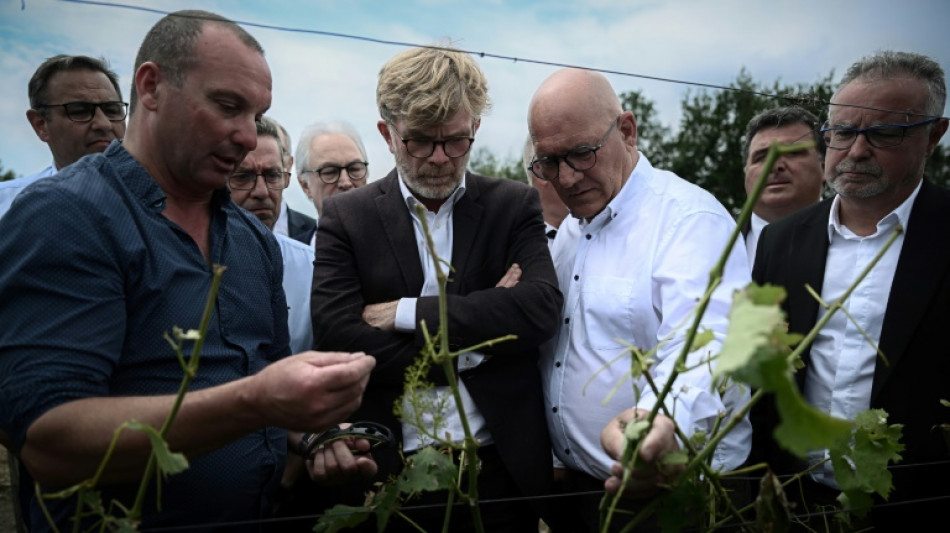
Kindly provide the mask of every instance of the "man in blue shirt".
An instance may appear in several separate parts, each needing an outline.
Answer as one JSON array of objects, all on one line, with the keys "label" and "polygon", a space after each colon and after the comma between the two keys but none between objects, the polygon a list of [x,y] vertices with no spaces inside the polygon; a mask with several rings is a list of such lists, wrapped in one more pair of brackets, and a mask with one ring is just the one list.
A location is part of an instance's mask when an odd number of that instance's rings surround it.
[{"label": "man in blue shirt", "polygon": [[[363,354],[305,352],[290,357],[280,249],[265,225],[230,201],[226,180],[257,143],[255,123],[271,104],[271,76],[260,45],[238,26],[212,13],[185,10],[163,18],[148,32],[136,59],[130,122],[124,141],[24,190],[0,223],[0,278],[0,412],[0,442],[15,451],[44,490],[72,485],[92,476],[108,448],[114,429],[130,418],[159,428],[172,408],[183,371],[162,335],[173,327],[197,328],[215,263],[226,267],[202,351],[201,364],[167,437],[171,449],[187,455],[190,469],[163,481],[159,513],[154,494],[148,496],[140,528],[187,525],[206,530],[226,522],[251,522],[266,516],[284,464],[288,431],[321,431],[337,423],[358,406],[374,359]],[[144,432],[124,432],[101,478],[104,503],[116,498],[129,507],[151,448]],[[59,528],[70,524],[71,502],[48,501]],[[42,532],[50,528],[34,503],[30,529]]]}]

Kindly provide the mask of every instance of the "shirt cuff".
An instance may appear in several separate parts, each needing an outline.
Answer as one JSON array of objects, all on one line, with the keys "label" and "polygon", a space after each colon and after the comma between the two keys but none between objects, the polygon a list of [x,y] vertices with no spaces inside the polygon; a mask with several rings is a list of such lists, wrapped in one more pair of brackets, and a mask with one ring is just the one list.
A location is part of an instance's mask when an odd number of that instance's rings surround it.
[{"label": "shirt cuff", "polygon": [[417,298],[401,298],[398,302],[396,312],[394,327],[396,331],[405,333],[414,332],[416,328],[416,320],[415,322]]}]

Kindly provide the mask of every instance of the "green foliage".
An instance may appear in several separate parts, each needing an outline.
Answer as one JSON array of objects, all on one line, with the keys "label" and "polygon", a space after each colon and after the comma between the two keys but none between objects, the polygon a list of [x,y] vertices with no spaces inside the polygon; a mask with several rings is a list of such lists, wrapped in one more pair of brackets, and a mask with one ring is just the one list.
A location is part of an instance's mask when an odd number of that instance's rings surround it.
[{"label": "green foliage", "polygon": [[469,162],[468,167],[471,172],[487,176],[503,178],[524,183],[527,182],[526,170],[523,164],[523,158],[518,156],[502,159],[495,155],[486,147],[479,147],[472,152]]},{"label": "green foliage", "polygon": [[0,182],[7,181],[14,179],[18,177],[14,171],[9,169],[5,171],[2,166],[2,160],[0,160]]},{"label": "green foliage", "polygon": [[[925,167],[925,174],[931,182],[941,186],[950,188],[950,145],[944,144],[938,144],[930,157],[927,161]],[[950,142],[950,138],[945,135],[943,139],[944,142]]]},{"label": "green foliage", "polygon": [[902,425],[887,425],[887,413],[881,410],[869,410],[859,414],[854,422],[856,427],[853,437],[841,439],[829,449],[835,475],[835,479],[843,491],[848,507],[854,510],[856,515],[863,516],[873,503],[870,493],[874,492],[887,499],[891,489],[891,474],[887,469],[888,463],[900,461],[904,445],[898,442]]},{"label": "green foliage", "polygon": [[[743,68],[730,86],[742,91],[703,89],[687,94],[682,101],[682,116],[676,134],[657,120],[653,102],[637,91],[622,93],[620,97],[624,108],[635,112],[638,124],[638,146],[656,167],[672,171],[681,177],[708,190],[733,213],[738,212],[747,196],[743,187],[744,165],[742,158],[742,144],[747,123],[757,113],[768,108],[784,105],[798,104],[823,118],[832,93],[832,73],[812,84],[784,84],[778,81],[768,85],[757,82]],[[785,96],[777,99],[762,94]]]},{"label": "green foliage", "polygon": [[188,468],[189,464],[186,457],[180,453],[172,452],[164,439],[158,430],[148,425],[132,420],[125,425],[130,429],[145,432],[149,439],[152,447],[152,452],[156,458],[159,473],[165,478],[169,475],[176,474],[184,471]]}]

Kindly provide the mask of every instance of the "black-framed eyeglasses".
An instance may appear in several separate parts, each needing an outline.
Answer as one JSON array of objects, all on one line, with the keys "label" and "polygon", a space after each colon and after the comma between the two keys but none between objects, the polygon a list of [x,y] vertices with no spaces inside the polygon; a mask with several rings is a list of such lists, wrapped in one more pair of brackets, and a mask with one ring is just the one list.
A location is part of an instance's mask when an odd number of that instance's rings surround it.
[{"label": "black-framed eyeglasses", "polygon": [[107,119],[111,121],[120,121],[125,119],[127,115],[128,104],[120,101],[100,102],[99,103],[78,101],[61,104],[47,104],[36,106],[39,108],[63,107],[68,118],[72,121],[81,123],[85,123],[90,121],[94,118],[97,108],[101,110]]},{"label": "black-framed eyeglasses", "polygon": [[878,148],[886,148],[900,145],[907,134],[908,129],[932,123],[940,119],[939,117],[931,117],[921,121],[909,124],[882,124],[874,125],[863,128],[855,128],[848,126],[830,126],[826,122],[819,131],[823,134],[827,148],[838,150],[849,149],[859,135],[864,134],[866,141],[872,146]]},{"label": "black-framed eyeglasses", "polygon": [[601,149],[619,122],[620,114],[612,122],[610,127],[599,142],[594,146],[588,146],[584,145],[573,148],[561,155],[535,158],[527,168],[538,178],[547,181],[555,181],[559,178],[560,163],[561,159],[572,169],[576,171],[585,171],[595,166],[597,162],[597,151]]},{"label": "black-framed eyeglasses", "polygon": [[263,177],[267,189],[283,189],[287,187],[290,173],[277,168],[272,168],[258,172],[250,170],[236,170],[229,178],[229,185],[231,189],[238,190],[253,190],[256,186],[258,177]]},{"label": "black-framed eyeglasses", "polygon": [[413,157],[422,159],[430,157],[434,152],[437,145],[441,145],[443,151],[448,158],[458,158],[463,156],[468,153],[474,141],[474,137],[468,136],[463,136],[451,137],[439,140],[419,138],[403,138],[398,132],[393,124],[389,124],[395,134],[404,144],[409,155]]},{"label": "black-framed eyeglasses", "polygon": [[334,184],[341,178],[341,171],[345,169],[350,180],[355,181],[361,181],[367,177],[368,162],[362,161],[355,161],[345,165],[339,165],[329,164],[317,169],[304,170],[300,171],[301,174],[312,173],[317,174],[322,182],[326,184]]}]

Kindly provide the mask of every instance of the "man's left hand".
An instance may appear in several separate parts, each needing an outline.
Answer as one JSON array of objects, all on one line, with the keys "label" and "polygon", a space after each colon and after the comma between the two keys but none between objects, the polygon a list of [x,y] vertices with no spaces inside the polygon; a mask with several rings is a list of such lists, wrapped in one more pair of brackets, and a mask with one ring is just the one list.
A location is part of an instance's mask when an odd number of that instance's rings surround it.
[{"label": "man's left hand", "polygon": [[362,316],[363,320],[371,326],[381,330],[391,332],[395,331],[395,323],[398,300],[390,302],[367,305],[364,309]]}]

